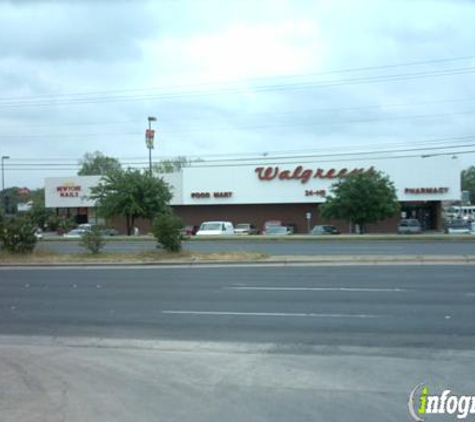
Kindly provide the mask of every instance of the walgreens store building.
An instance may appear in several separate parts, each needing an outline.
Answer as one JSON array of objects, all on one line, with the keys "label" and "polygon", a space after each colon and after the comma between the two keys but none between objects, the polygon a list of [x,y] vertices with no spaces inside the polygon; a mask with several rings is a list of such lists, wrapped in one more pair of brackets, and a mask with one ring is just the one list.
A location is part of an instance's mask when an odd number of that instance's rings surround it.
[{"label": "walgreens store building", "polygon": [[[171,187],[173,194],[172,205],[176,213],[186,225],[198,225],[207,220],[225,220],[235,223],[251,223],[260,229],[267,220],[280,220],[284,224],[293,224],[299,233],[306,233],[308,225],[324,224],[335,224],[343,233],[350,230],[346,221],[322,221],[318,207],[324,202],[332,184],[339,178],[351,173],[375,170],[385,172],[394,183],[401,206],[401,214],[393,218],[368,227],[368,231],[373,233],[394,232],[400,218],[418,218],[427,230],[441,230],[443,225],[442,218],[442,202],[447,201],[458,201],[461,195],[459,159],[448,156],[424,158],[415,157],[354,160],[330,162],[304,159],[294,162],[282,159],[276,160],[266,159],[265,164],[218,164],[202,162],[183,168],[180,172],[164,175],[164,179]],[[97,221],[94,203],[88,197],[90,187],[99,183],[100,176],[84,176],[68,178],[46,178],[46,206],[56,208],[59,214],[74,216],[78,222]],[[117,217],[107,223],[125,232],[125,221]],[[150,229],[148,221],[138,221],[143,234]]]}]

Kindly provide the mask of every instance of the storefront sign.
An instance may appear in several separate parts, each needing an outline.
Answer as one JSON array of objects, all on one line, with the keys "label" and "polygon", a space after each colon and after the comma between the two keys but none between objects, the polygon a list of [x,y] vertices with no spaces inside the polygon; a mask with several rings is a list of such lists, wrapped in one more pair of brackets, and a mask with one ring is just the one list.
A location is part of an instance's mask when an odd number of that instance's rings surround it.
[{"label": "storefront sign", "polygon": [[306,190],[305,192],[305,196],[314,196],[325,197],[326,195],[326,190],[322,189],[320,190]]},{"label": "storefront sign", "polygon": [[338,169],[332,168],[325,170],[320,168],[314,169],[304,169],[304,167],[299,165],[292,170],[281,170],[278,166],[268,167],[259,167],[254,169],[260,181],[270,181],[275,179],[280,180],[299,180],[303,183],[307,183],[311,178],[320,179],[332,179],[343,178],[349,175],[375,171],[373,167],[368,169],[362,168],[349,169],[345,168],[337,170]]},{"label": "storefront sign", "polygon": [[79,197],[79,193],[81,192],[81,186],[69,185],[65,185],[63,186],[58,186],[56,189],[58,193],[61,198],[75,198]]},{"label": "storefront sign", "polygon": [[198,199],[207,199],[212,197],[217,198],[228,198],[232,197],[233,192],[221,192],[217,191],[219,192],[192,192],[191,194],[191,198]]},{"label": "storefront sign", "polygon": [[407,194],[441,194],[448,193],[449,189],[448,187],[427,187],[423,188],[405,188],[404,192]]},{"label": "storefront sign", "polygon": [[145,133],[146,143],[146,145],[148,149],[153,149],[154,147],[154,137],[155,131],[151,129],[147,129]]}]

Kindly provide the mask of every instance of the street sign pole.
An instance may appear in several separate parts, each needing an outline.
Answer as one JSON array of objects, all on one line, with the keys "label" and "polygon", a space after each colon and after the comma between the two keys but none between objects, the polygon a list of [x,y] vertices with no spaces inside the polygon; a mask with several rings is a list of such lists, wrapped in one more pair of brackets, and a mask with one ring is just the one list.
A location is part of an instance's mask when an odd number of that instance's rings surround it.
[{"label": "street sign pole", "polygon": [[149,175],[151,178],[152,174],[152,150],[154,147],[154,130],[152,130],[151,125],[152,121],[157,121],[156,117],[150,116],[149,116],[147,120],[148,120],[148,129],[146,132],[146,144],[149,151]]}]

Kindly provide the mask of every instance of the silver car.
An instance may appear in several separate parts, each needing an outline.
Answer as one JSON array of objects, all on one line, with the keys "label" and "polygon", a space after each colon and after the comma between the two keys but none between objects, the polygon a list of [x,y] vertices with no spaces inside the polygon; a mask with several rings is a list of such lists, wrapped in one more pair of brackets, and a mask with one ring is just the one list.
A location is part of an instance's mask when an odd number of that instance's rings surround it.
[{"label": "silver car", "polygon": [[422,233],[422,228],[420,222],[416,219],[404,219],[399,222],[398,229],[397,228],[398,234],[417,234]]}]

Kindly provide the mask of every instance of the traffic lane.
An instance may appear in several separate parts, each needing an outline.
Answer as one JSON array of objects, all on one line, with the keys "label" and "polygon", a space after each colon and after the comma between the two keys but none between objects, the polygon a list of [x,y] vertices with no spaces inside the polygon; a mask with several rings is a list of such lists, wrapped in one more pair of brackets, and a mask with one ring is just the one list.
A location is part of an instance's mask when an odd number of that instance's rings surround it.
[{"label": "traffic lane", "polygon": [[264,242],[260,241],[238,242],[214,242],[208,241],[202,242],[196,241],[185,243],[185,249],[201,252],[225,252],[234,251],[267,253],[271,255],[470,255],[475,254],[475,242],[429,242],[385,241],[366,241],[360,242],[338,241],[317,241],[300,241]]},{"label": "traffic lane", "polygon": [[[265,242],[257,240],[243,241],[195,241],[182,243],[185,250],[208,253],[231,252],[253,252],[266,253],[272,255],[475,255],[475,242],[437,242],[377,241],[352,242],[346,241],[325,241],[319,242],[318,239],[314,241],[287,241]],[[108,241],[105,246],[104,251],[109,252],[137,252],[157,249],[156,243],[152,241],[135,241],[131,242],[117,241]],[[54,242],[40,242],[37,246],[39,250],[47,250],[59,253],[78,253],[86,251],[75,241],[63,242]]]},{"label": "traffic lane", "polygon": [[455,348],[473,347],[475,330],[475,292],[472,266],[379,267],[337,267],[162,269],[99,269],[12,270],[0,270],[0,334],[90,335],[132,338],[161,338],[187,340],[216,340],[257,342],[261,341],[315,344],[370,344],[438,346]]}]

